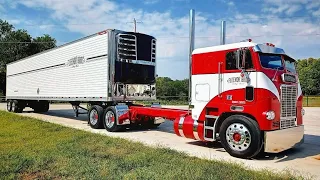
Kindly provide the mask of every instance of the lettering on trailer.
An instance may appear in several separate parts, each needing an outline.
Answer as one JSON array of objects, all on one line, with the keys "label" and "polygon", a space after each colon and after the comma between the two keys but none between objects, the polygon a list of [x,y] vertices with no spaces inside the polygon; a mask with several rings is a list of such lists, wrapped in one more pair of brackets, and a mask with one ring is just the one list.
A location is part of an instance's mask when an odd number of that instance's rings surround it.
[{"label": "lettering on trailer", "polygon": [[68,60],[69,61],[65,64],[68,66],[77,67],[81,64],[84,64],[86,61],[84,57],[85,56],[78,56],[74,57]]},{"label": "lettering on trailer", "polygon": [[103,59],[108,57],[108,55],[106,54],[102,54],[104,55],[100,55],[88,58],[87,59],[83,56],[76,56],[68,60],[66,64],[65,62],[65,66],[71,66],[72,68],[79,67],[80,64],[83,64],[87,62],[90,62]]}]

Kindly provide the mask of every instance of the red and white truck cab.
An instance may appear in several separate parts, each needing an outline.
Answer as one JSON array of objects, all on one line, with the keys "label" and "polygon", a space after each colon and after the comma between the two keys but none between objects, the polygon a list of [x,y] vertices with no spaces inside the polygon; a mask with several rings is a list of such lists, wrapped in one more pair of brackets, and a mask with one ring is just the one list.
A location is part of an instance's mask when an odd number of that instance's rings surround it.
[{"label": "red and white truck cab", "polygon": [[304,128],[302,118],[304,111],[302,105],[302,93],[297,73],[295,69],[295,60],[285,54],[284,50],[269,43],[263,44],[257,44],[250,41],[245,42],[195,49],[192,54],[192,70],[191,83],[192,81],[191,114],[177,118],[174,123],[174,128],[177,135],[189,138],[206,141],[213,141],[220,140],[223,146],[229,154],[236,157],[247,158],[253,157],[263,150],[266,152],[277,153],[292,148],[302,143],[304,139]]}]

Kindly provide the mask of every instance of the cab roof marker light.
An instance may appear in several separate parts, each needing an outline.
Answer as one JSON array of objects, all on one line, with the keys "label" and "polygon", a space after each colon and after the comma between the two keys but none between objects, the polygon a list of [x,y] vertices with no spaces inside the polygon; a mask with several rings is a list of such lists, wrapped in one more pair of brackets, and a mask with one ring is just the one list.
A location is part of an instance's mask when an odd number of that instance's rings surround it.
[{"label": "cab roof marker light", "polygon": [[246,39],[239,42],[252,42],[252,39],[248,38],[250,39]]}]

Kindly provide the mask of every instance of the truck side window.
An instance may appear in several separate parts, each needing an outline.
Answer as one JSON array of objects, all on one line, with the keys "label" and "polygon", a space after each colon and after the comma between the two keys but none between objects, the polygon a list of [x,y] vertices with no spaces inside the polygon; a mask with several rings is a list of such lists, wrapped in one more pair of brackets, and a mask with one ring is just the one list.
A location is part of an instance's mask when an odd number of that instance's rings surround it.
[{"label": "truck side window", "polygon": [[[231,51],[226,54],[226,70],[236,70],[238,69],[236,65],[236,51]],[[250,51],[246,51],[246,61],[245,65],[246,69],[250,69],[253,68],[253,65]]]},{"label": "truck side window", "polygon": [[234,51],[230,52],[229,51],[226,55],[226,70],[235,70],[237,69],[236,62],[236,52]]}]

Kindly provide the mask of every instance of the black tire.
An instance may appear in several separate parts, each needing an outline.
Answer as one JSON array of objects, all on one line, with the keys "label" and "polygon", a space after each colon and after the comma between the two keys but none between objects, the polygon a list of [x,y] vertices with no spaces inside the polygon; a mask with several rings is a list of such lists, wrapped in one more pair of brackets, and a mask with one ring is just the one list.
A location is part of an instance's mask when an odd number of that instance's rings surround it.
[{"label": "black tire", "polygon": [[18,100],[13,100],[12,103],[12,112],[18,113],[22,113],[23,109],[23,108],[20,104]]},{"label": "black tire", "polygon": [[88,115],[88,122],[91,127],[95,129],[100,129],[102,128],[103,118],[104,110],[101,106],[97,105],[92,105],[90,109]]},{"label": "black tire", "polygon": [[38,101],[40,102],[35,102],[32,106],[32,107],[34,110],[34,112],[39,113],[48,112],[49,108],[49,101]]},{"label": "black tire", "polygon": [[[110,106],[111,107],[106,108],[103,114],[103,124],[105,129],[109,132],[116,132],[122,129],[122,126],[121,126],[117,124],[118,122],[118,117],[116,111],[114,107]],[[106,118],[109,117],[109,119]],[[113,124],[112,122],[113,120]]]},{"label": "black tire", "polygon": [[43,101],[43,105],[42,112],[48,112],[49,110],[50,104],[49,106],[49,101],[45,101],[44,103]]},{"label": "black tire", "polygon": [[[226,151],[232,156],[240,158],[249,158],[253,157],[259,153],[263,144],[263,141],[259,127],[257,122],[250,118],[242,115],[234,115],[225,119],[220,128],[220,132],[219,136],[220,136],[221,143]],[[235,129],[235,133],[231,132]]]},{"label": "black tire", "polygon": [[7,100],[7,110],[8,112],[12,112],[12,100]]}]

